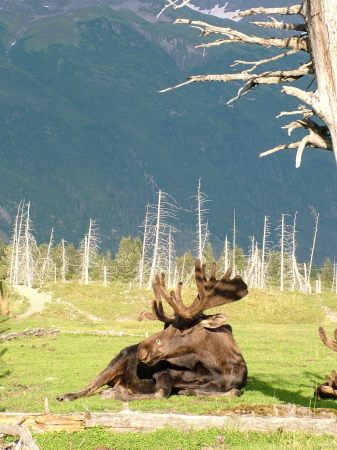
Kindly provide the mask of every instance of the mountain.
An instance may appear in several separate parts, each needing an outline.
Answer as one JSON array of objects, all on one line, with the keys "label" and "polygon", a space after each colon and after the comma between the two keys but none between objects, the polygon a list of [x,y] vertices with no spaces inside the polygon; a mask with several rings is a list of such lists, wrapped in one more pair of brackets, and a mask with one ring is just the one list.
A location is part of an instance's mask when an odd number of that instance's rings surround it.
[{"label": "mountain", "polygon": [[[197,31],[171,25],[176,13],[167,11],[158,21],[155,16],[160,10],[158,1],[117,1],[95,2],[91,0],[26,1],[0,1],[0,228],[3,237],[8,239],[17,203],[24,198],[32,202],[33,219],[38,240],[47,240],[51,226],[55,226],[56,236],[78,244],[92,216],[99,223],[104,247],[115,247],[122,235],[139,233],[147,202],[155,202],[158,188],[169,192],[181,206],[177,227],[182,231],[177,237],[180,249],[193,246],[195,195],[198,178],[210,200],[208,218],[214,244],[219,248],[226,234],[231,235],[233,209],[236,209],[239,242],[246,246],[251,234],[261,240],[263,217],[267,213],[276,227],[280,214],[298,211],[299,247],[302,257],[308,257],[313,231],[313,211],[319,211],[318,256],[333,256],[336,252],[336,169],[332,154],[306,149],[301,169],[294,169],[294,153],[290,151],[259,160],[259,152],[288,140],[281,127],[284,121],[274,119],[279,111],[292,109],[296,103],[280,94],[280,88],[262,88],[229,107],[225,102],[237,92],[238,85],[195,85],[161,95],[159,90],[183,81],[188,74],[226,71],[234,59],[256,60],[266,53],[260,49],[229,46],[205,52],[194,47],[199,41]],[[196,11],[180,11],[179,16],[202,18]],[[236,25],[243,30],[252,29],[249,24],[241,22]]]}]

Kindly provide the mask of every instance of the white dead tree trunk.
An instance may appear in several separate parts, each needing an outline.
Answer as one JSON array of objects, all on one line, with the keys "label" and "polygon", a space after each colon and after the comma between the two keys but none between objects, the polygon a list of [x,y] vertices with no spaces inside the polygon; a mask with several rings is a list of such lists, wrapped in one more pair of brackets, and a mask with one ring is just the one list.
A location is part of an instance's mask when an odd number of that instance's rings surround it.
[{"label": "white dead tree trunk", "polygon": [[104,287],[107,287],[108,286],[107,277],[107,267],[105,264],[103,267],[103,283]]},{"label": "white dead tree trunk", "polygon": [[249,287],[255,288],[259,288],[259,284],[261,277],[261,260],[258,247],[258,243],[256,241],[254,236],[252,236],[247,265],[247,269],[245,272],[245,279]]},{"label": "white dead tree trunk", "polygon": [[236,225],[236,212],[234,208],[233,219],[233,232],[232,251],[232,272],[234,276],[236,273],[236,232],[237,234]]},{"label": "white dead tree trunk", "polygon": [[316,215],[315,222],[315,224],[313,240],[311,251],[310,260],[307,277],[307,281],[306,283],[308,292],[310,292],[312,291],[311,286],[311,274],[313,258],[315,247],[317,235],[318,228],[319,214],[318,212]]},{"label": "white dead tree trunk", "polygon": [[150,251],[153,229],[150,222],[150,216],[149,209],[151,205],[147,204],[146,209],[146,213],[143,226],[144,229],[143,234],[142,251],[141,258],[139,264],[138,281],[139,279],[139,287],[143,287],[146,274],[149,263],[149,259],[148,261]]},{"label": "white dead tree trunk", "polygon": [[158,202],[156,207],[152,207],[153,212],[149,216],[150,225],[149,226],[149,232],[152,239],[152,254],[151,265],[148,283],[148,287],[150,287],[156,273],[161,271],[168,272],[169,256],[169,232],[171,229],[171,246],[173,246],[173,232],[178,231],[168,223],[172,220],[176,218],[175,213],[176,207],[174,199],[164,192],[160,190],[158,194]]},{"label": "white dead tree trunk", "polygon": [[292,247],[291,245],[292,250],[291,254],[292,268],[292,278],[291,291],[294,291],[297,284],[299,291],[303,291],[305,282],[300,272],[297,261],[296,254],[297,243],[296,238],[296,233],[297,233],[296,229],[297,211],[294,216],[294,218],[292,230]]},{"label": "white dead tree trunk", "polygon": [[149,288],[150,286],[157,270],[159,255],[160,232],[163,225],[162,222],[162,193],[160,189],[158,195],[157,214],[157,218],[155,228],[155,238],[153,252],[151,269],[150,271],[149,284]]},{"label": "white dead tree trunk", "polygon": [[229,254],[229,244],[228,239],[226,234],[224,246],[224,272],[228,272],[227,271],[229,268],[230,255]]},{"label": "white dead tree trunk", "polygon": [[22,276],[22,281],[25,286],[32,287],[34,275],[34,252],[36,249],[36,242],[32,234],[31,228],[30,211],[30,201],[26,206],[26,211],[24,217],[24,234],[23,238],[24,242],[23,247],[24,252],[23,253]]},{"label": "white dead tree trunk", "polygon": [[85,236],[80,245],[81,251],[81,268],[82,276],[81,280],[83,284],[89,284],[89,275],[90,269],[94,264],[96,260],[99,247],[99,242],[97,225],[93,219],[90,219],[88,232]]},{"label": "white dead tree trunk", "polygon": [[[235,43],[252,44],[277,49],[282,49],[282,53],[277,53],[273,56],[257,61],[246,61],[236,60],[232,66],[245,66],[244,70],[238,73],[195,75],[188,77],[187,81],[172,88],[161,90],[165,92],[191,83],[215,81],[219,82],[242,81],[243,83],[236,96],[227,103],[238,99],[260,85],[285,84],[294,82],[306,76],[316,79],[318,89],[314,91],[305,91],[295,86],[283,86],[282,93],[298,98],[300,102],[298,110],[289,112],[282,112],[278,117],[298,114],[300,118],[283,127],[288,130],[289,135],[295,130],[299,128],[306,130],[307,134],[299,141],[280,145],[270,150],[264,152],[259,155],[264,156],[287,149],[296,149],[296,167],[300,166],[304,148],[314,148],[333,151],[337,160],[337,2],[333,0],[304,0],[299,4],[294,6],[270,8],[266,7],[252,8],[238,13],[236,19],[257,15],[266,15],[267,20],[251,22],[257,26],[273,30],[286,30],[292,34],[284,37],[261,37],[243,33],[229,27],[221,27],[212,25],[205,22],[186,19],[177,19],[174,23],[188,25],[201,31],[202,36],[208,37],[215,36],[215,40],[197,46],[206,48]],[[259,70],[261,66],[286,58],[296,53],[303,53],[308,55],[308,61],[290,70]],[[163,10],[170,6],[177,8],[187,5],[189,0],[175,1],[168,0]],[[293,16],[301,19],[290,23],[274,17]],[[270,15],[274,16],[269,20]]]},{"label": "white dead tree trunk", "polygon": [[42,287],[45,281],[45,279],[49,272],[52,266],[51,249],[52,251],[53,244],[53,240],[54,228],[52,228],[51,231],[50,237],[46,254],[42,264],[40,278],[40,287]]},{"label": "white dead tree trunk", "polygon": [[66,282],[66,274],[67,276],[69,262],[66,253],[65,242],[63,238],[61,241],[61,282],[64,283]]},{"label": "white dead tree trunk", "polygon": [[9,275],[9,281],[12,286],[18,284],[19,274],[19,263],[20,249],[21,233],[23,216],[23,212],[24,202],[20,201],[17,211],[13,232],[11,246],[12,246],[11,253],[11,257]]},{"label": "white dead tree trunk", "polygon": [[282,292],[287,289],[291,288],[292,283],[293,279],[293,235],[293,225],[288,225],[286,222],[286,218],[287,214],[282,214],[280,224],[277,229],[279,232],[280,240],[279,238],[280,260],[280,291]]},{"label": "white dead tree trunk", "polygon": [[280,291],[283,292],[284,290],[284,258],[285,248],[284,250],[285,244],[285,231],[284,218],[284,214],[282,214],[281,219],[281,233],[280,252],[280,257],[281,261],[280,266]]},{"label": "white dead tree trunk", "polygon": [[197,239],[197,258],[203,263],[203,256],[204,250],[206,246],[209,241],[209,234],[208,223],[205,216],[208,210],[204,208],[207,201],[207,197],[201,190],[201,180],[199,179],[198,183],[196,201],[197,199],[197,206],[196,210],[197,216],[197,225],[196,229]]},{"label": "white dead tree trunk", "polygon": [[266,256],[269,249],[268,247],[269,245],[270,228],[269,221],[269,217],[265,215],[264,217],[263,238],[262,244],[261,265],[261,271],[260,275],[259,288],[263,290],[266,286],[267,271]]}]

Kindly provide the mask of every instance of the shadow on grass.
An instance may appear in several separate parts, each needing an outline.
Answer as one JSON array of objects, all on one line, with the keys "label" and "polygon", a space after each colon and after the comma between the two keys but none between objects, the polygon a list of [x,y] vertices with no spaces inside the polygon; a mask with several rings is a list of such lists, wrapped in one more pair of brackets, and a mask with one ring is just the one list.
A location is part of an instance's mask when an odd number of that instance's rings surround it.
[{"label": "shadow on grass", "polygon": [[[249,381],[245,389],[247,391],[258,391],[266,395],[279,400],[284,403],[289,403],[305,407],[320,408],[326,408],[337,409],[337,401],[333,400],[321,400],[314,397],[314,393],[316,386],[313,380],[317,380],[319,384],[324,382],[324,376],[310,372],[305,372],[304,375],[308,378],[308,383],[304,385],[303,382],[299,381],[299,390],[293,390],[280,387],[261,379],[261,378],[254,376],[249,378]],[[308,388],[312,386],[312,395],[306,396],[303,392],[303,388]]]}]

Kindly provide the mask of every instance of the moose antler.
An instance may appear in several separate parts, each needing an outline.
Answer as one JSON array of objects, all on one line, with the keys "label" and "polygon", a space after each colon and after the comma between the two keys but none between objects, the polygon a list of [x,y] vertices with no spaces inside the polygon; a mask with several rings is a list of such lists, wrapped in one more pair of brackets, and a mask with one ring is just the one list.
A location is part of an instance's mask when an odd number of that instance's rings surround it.
[{"label": "moose antler", "polygon": [[319,330],[319,334],[322,341],[326,346],[332,350],[337,352],[337,329],[334,330],[334,333],[335,341],[329,338],[328,337],[325,331],[322,327],[319,327],[318,332]]},{"label": "moose antler", "polygon": [[[157,275],[153,287],[155,294],[155,300],[153,303],[153,312],[158,318],[166,323],[174,323],[177,316],[183,319],[190,321],[200,317],[205,310],[241,299],[248,293],[247,286],[244,282],[241,277],[237,275],[231,279],[231,271],[230,269],[224,274],[220,280],[216,280],[216,265],[214,262],[211,267],[211,274],[208,280],[206,273],[206,264],[201,264],[200,260],[195,260],[195,278],[198,291],[198,294],[190,306],[183,305],[182,296],[182,283],[178,284],[176,291],[167,291],[165,285],[165,279],[163,273],[161,276]],[[174,318],[166,316],[164,312],[161,297],[172,307],[175,314]]]}]

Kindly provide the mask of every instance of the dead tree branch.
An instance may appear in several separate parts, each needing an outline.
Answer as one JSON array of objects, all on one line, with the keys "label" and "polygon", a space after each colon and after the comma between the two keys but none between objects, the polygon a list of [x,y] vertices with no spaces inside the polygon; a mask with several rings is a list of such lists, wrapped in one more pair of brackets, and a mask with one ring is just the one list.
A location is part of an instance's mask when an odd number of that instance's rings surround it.
[{"label": "dead tree branch", "polygon": [[260,27],[272,29],[287,30],[292,31],[299,31],[304,32],[308,29],[307,28],[305,23],[292,24],[294,23],[286,23],[275,20],[271,21],[273,22],[267,22],[255,21],[249,22],[259,27]]},{"label": "dead tree branch", "polygon": [[255,8],[251,8],[247,10],[240,11],[233,17],[238,18],[247,17],[253,15],[261,15],[259,14],[268,15],[272,14],[283,15],[289,15],[302,14],[303,10],[303,6],[301,5],[296,5],[288,7],[267,8],[261,7]]},{"label": "dead tree branch", "polygon": [[239,42],[240,43],[255,44],[267,47],[286,48],[296,50],[300,50],[308,52],[308,47],[307,38],[304,36],[296,37],[274,38],[262,38],[254,35],[250,36],[228,27],[218,27],[202,21],[196,21],[188,19],[178,19],[173,23],[177,24],[190,25],[191,27],[199,29],[201,32],[202,36],[221,35],[227,36],[229,39],[219,39],[213,42],[206,43],[196,46],[196,48],[204,48],[221,45],[227,43]]},{"label": "dead tree branch", "polygon": [[298,50],[289,50],[291,51],[284,52],[280,54],[273,57],[257,61],[251,61],[235,60],[231,67],[234,67],[241,64],[242,65],[252,65],[252,67],[246,70],[243,71],[246,72],[251,72],[257,68],[259,66],[267,63],[276,61],[284,57],[298,53]]},{"label": "dead tree branch", "polygon": [[[328,0],[303,0],[302,4],[286,7],[267,8],[263,7],[253,8],[238,12],[233,18],[240,18],[258,15],[264,15],[269,17],[265,20],[257,20],[250,22],[259,27],[275,30],[284,30],[296,33],[285,37],[262,37],[246,34],[232,28],[216,26],[203,21],[184,19],[177,19],[174,23],[186,25],[198,29],[203,37],[215,37],[215,40],[210,40],[197,46],[197,48],[208,48],[230,43],[256,44],[264,47],[286,49],[283,53],[256,61],[235,60],[231,67],[241,66],[248,66],[239,73],[235,73],[195,75],[188,77],[186,81],[175,86],[164,89],[159,92],[167,92],[192,83],[214,81],[222,82],[235,81],[243,82],[235,97],[227,102],[228,104],[250,92],[253,88],[261,84],[291,83],[309,74],[315,75],[319,92],[307,92],[294,86],[283,86],[282,93],[295,97],[307,106],[301,105],[297,111],[281,112],[277,117],[289,115],[298,115],[303,116],[284,126],[289,135],[295,130],[301,128],[307,131],[306,135],[299,141],[280,145],[259,155],[264,156],[286,149],[297,149],[296,160],[296,167],[300,166],[304,148],[318,148],[331,151],[337,142],[337,131],[335,118],[335,102],[331,100],[335,98],[336,75],[332,67],[335,60],[336,25],[335,27],[336,7]],[[254,73],[259,66],[276,61],[301,51],[308,53],[310,57],[310,62],[292,70],[266,71],[262,73]],[[285,23],[281,18],[277,20],[273,15],[302,15],[303,23],[300,18],[292,23]],[[167,7],[171,5],[175,8],[183,6],[184,0],[168,0]],[[312,120],[315,115],[324,122],[323,126]],[[331,32],[327,33],[327,23],[331,23]]]}]

